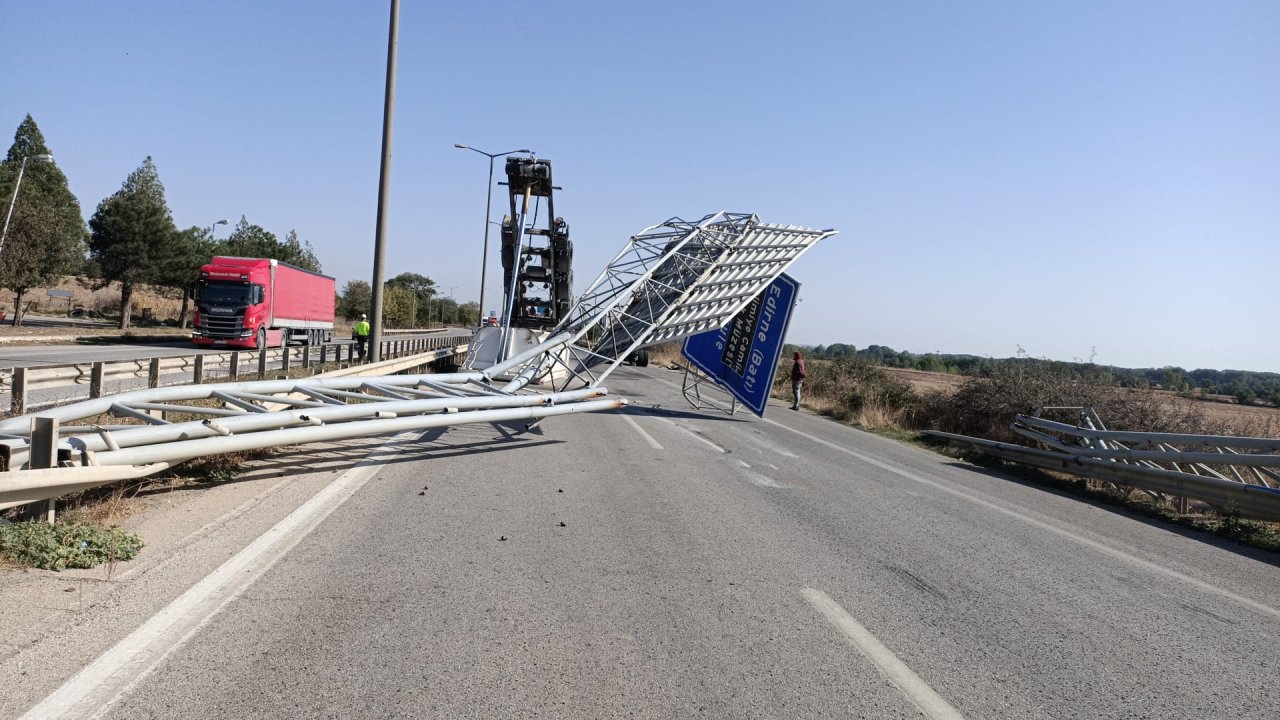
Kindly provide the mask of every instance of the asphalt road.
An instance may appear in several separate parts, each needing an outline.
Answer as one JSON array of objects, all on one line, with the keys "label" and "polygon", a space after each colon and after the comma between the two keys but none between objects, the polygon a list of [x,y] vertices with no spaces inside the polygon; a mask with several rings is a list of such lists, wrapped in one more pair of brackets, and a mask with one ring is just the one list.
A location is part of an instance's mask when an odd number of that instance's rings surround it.
[{"label": "asphalt road", "polygon": [[489,426],[461,428],[395,447],[363,469],[347,471],[316,498],[331,503],[285,528],[283,522],[208,578],[199,594],[180,597],[109,658],[62,687],[62,698],[87,698],[69,717],[106,708],[103,717],[715,718],[1274,718],[1280,694],[1271,671],[1280,665],[1280,573],[1275,558],[999,477],[952,460],[774,405],[765,420],[687,412],[668,370],[626,368],[609,379],[610,390],[637,399],[628,413],[556,418],[519,437]]}]

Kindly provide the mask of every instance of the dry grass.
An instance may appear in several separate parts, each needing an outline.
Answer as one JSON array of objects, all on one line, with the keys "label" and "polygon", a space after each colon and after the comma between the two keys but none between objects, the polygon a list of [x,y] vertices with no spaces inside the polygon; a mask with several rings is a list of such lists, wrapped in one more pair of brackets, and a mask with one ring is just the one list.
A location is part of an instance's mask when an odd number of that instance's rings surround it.
[{"label": "dry grass", "polygon": [[[1195,421],[1184,424],[1199,424],[1229,434],[1280,437],[1280,408],[1258,405],[1242,405],[1224,396],[1206,398],[1194,397],[1189,398],[1170,391],[1111,388],[1111,393],[1118,403],[1126,405],[1150,405],[1152,410],[1162,415],[1183,418],[1194,417]],[[893,368],[879,368],[889,377],[905,382],[921,397],[948,396],[966,386],[973,379],[966,376]],[[868,427],[878,427],[881,423],[868,423]],[[1052,402],[1047,397],[1039,402]],[[1033,410],[1034,406],[1021,411],[1026,412]]]},{"label": "dry grass", "polygon": [[[30,311],[50,315],[65,315],[68,309],[68,301],[64,298],[51,298],[46,295],[48,290],[72,291],[71,306],[78,306],[107,315],[119,316],[120,283],[112,283],[100,289],[88,287],[73,276],[65,276],[56,285],[31,289],[24,296],[24,304],[30,302]],[[134,314],[141,318],[148,309],[156,320],[177,320],[181,306],[182,292],[175,289],[141,285],[135,287],[132,300]]]},{"label": "dry grass", "polygon": [[681,347],[681,343],[677,342],[667,342],[655,345],[648,348],[650,363],[657,366],[668,367],[682,362]]}]

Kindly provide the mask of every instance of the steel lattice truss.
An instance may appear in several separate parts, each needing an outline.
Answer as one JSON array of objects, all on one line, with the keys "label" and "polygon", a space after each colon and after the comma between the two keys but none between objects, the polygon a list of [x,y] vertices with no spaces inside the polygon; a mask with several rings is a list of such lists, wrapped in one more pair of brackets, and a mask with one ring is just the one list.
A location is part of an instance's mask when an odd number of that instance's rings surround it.
[{"label": "steel lattice truss", "polygon": [[[145,476],[194,457],[313,442],[320,442],[471,423],[532,422],[550,416],[618,408],[624,401],[604,399],[605,389],[587,389],[556,393],[509,393],[494,389],[481,372],[406,376],[318,378],[176,386],[134,391],[42,411],[38,418],[59,422],[58,467],[0,474],[0,509],[124,479]],[[9,470],[20,470],[30,463],[33,416],[23,416],[0,421],[0,451]]]},{"label": "steel lattice truss", "polygon": [[541,371],[558,364],[589,385],[597,385],[635,350],[646,345],[675,340],[723,326],[815,243],[838,232],[787,225],[762,224],[754,214],[719,212],[694,223],[675,218],[643,230],[632,238],[587,290],[547,342],[506,362],[502,369],[537,366]]}]

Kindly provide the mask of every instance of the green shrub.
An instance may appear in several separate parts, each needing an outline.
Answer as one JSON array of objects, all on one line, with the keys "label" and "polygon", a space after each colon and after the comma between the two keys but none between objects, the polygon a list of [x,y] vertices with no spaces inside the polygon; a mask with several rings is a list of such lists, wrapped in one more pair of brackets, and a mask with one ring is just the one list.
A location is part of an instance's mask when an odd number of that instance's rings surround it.
[{"label": "green shrub", "polygon": [[36,568],[59,571],[70,568],[91,568],[106,562],[128,560],[135,557],[144,545],[137,535],[125,532],[117,527],[105,529],[77,520],[52,524],[36,521],[29,521],[0,526],[0,553],[18,563]]}]

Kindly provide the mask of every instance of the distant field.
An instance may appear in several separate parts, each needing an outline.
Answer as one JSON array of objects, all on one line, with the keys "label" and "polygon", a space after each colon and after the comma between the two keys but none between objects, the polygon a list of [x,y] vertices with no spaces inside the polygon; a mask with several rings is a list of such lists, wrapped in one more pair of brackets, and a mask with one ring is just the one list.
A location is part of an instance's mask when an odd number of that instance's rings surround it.
[{"label": "distant field", "polygon": [[[1210,396],[1206,398],[1194,400],[1198,408],[1203,410],[1207,419],[1238,425],[1244,424],[1257,428],[1258,434],[1269,437],[1280,437],[1280,408],[1257,405],[1242,405],[1227,396]],[[882,369],[891,376],[908,383],[919,393],[942,392],[951,392],[962,386],[966,376],[887,367]],[[1170,391],[1156,391],[1158,395],[1168,398],[1171,405],[1184,399]]]}]

